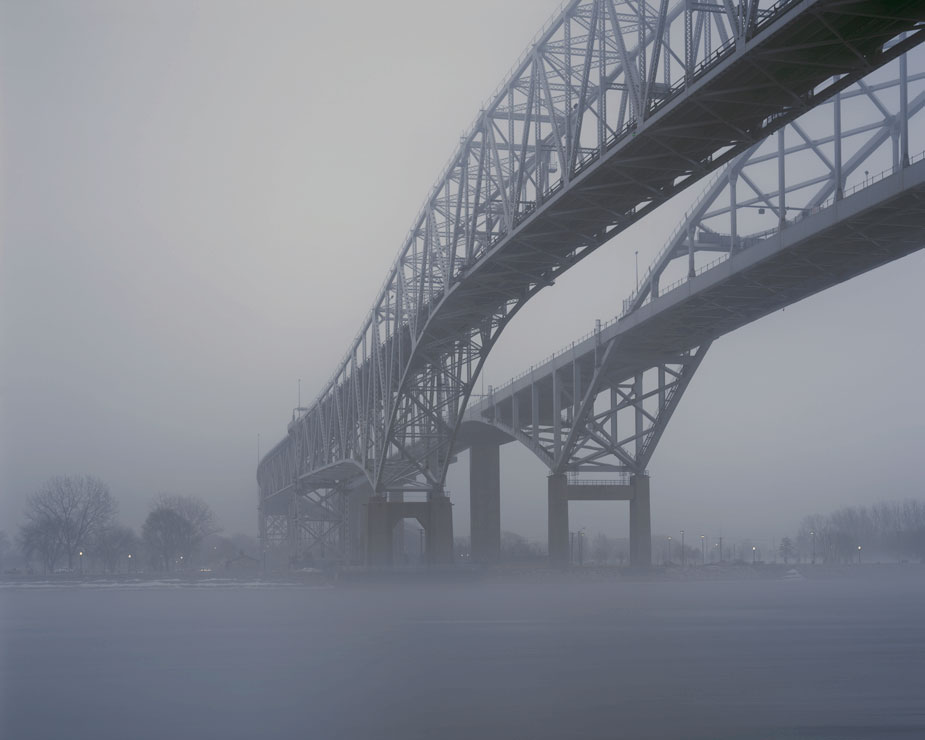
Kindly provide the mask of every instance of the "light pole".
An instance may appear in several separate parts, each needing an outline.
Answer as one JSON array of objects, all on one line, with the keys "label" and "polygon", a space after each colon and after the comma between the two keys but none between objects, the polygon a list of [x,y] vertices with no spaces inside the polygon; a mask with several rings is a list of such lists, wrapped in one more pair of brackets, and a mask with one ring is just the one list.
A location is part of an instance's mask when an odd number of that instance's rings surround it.
[{"label": "light pole", "polygon": [[723,538],[721,535],[718,539],[719,553],[719,562],[722,563],[723,561]]},{"label": "light pole", "polygon": [[638,249],[635,252],[635,267],[636,287],[637,292],[639,287],[638,253]]},{"label": "light pole", "polygon": [[753,557],[753,566],[756,562],[756,550],[757,550],[756,546],[754,546],[752,547]]},{"label": "light pole", "polygon": [[81,549],[81,551],[79,551],[79,571],[82,576],[83,573],[83,557],[84,553]]},{"label": "light pole", "polygon": [[127,555],[128,559],[128,572],[131,573],[132,563],[132,555],[131,553]]},{"label": "light pole", "polygon": [[681,536],[681,544],[682,568],[684,568],[686,564],[685,541],[685,530],[680,530]]},{"label": "light pole", "polygon": [[670,562],[671,548],[671,543],[672,537],[668,535],[666,546],[666,565]]},{"label": "light pole", "polygon": [[701,535],[700,538],[701,538],[702,550],[702,565],[705,565],[705,535]]},{"label": "light pole", "polygon": [[812,564],[815,564],[816,555],[815,554],[815,532],[813,529],[810,534],[811,534],[812,542]]},{"label": "light pole", "polygon": [[861,554],[862,546],[860,545],[859,544],[857,548],[858,552],[858,560],[859,566],[861,563]]},{"label": "light pole", "polygon": [[580,567],[583,566],[583,547],[584,527],[578,531],[578,563]]}]

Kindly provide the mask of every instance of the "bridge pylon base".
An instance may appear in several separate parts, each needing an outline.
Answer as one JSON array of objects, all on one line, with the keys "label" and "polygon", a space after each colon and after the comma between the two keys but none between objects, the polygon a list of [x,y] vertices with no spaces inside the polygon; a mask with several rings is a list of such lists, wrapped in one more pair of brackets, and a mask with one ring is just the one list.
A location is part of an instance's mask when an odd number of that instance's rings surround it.
[{"label": "bridge pylon base", "polygon": [[649,477],[645,475],[632,475],[628,484],[603,482],[569,483],[565,474],[553,474],[548,477],[548,554],[551,565],[562,567],[570,564],[570,541],[568,503],[572,501],[628,501],[630,505],[630,564],[635,567],[650,567],[652,563],[651,548],[651,530]]},{"label": "bridge pylon base", "polygon": [[451,565],[454,561],[452,513],[452,505],[447,495],[431,494],[426,501],[412,501],[390,500],[384,496],[371,496],[366,504],[366,564],[374,568],[394,565],[394,533],[397,524],[407,518],[417,519],[425,531],[425,559],[428,565]]}]

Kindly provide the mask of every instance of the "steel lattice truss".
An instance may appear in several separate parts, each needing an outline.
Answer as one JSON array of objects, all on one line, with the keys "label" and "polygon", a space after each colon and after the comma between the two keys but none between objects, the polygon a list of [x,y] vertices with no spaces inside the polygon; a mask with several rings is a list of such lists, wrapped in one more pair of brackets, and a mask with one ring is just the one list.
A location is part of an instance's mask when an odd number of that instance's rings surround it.
[{"label": "steel lattice truss", "polygon": [[[730,255],[761,243],[805,218],[925,157],[925,113],[925,72],[908,70],[925,68],[925,56],[917,50],[886,66],[733,160],[709,183],[661,251],[635,292],[622,304],[625,318],[658,296],[711,269]],[[682,327],[668,335],[652,330],[645,344],[626,347],[624,334],[602,333],[600,325],[591,340],[581,340],[554,356],[542,370],[532,368],[505,387],[492,389],[488,399],[466,413],[467,422],[487,423],[529,448],[554,472],[644,474],[658,441],[712,341],[702,341],[695,327]],[[659,287],[662,278],[671,268],[684,276],[673,284]],[[821,268],[817,265],[795,263],[788,269],[810,273]],[[721,313],[738,310],[732,303],[716,308]],[[832,245],[849,259],[851,252],[842,245]],[[842,118],[851,120],[851,127],[842,126]]]},{"label": "steel lattice truss", "polygon": [[623,316],[633,312],[661,293],[674,288],[736,251],[743,250],[839,199],[845,195],[899,169],[925,153],[925,57],[918,51],[905,55],[852,86],[737,157],[711,181],[646,272],[637,290],[623,302]]},{"label": "steel lattice truss", "polygon": [[257,469],[262,501],[281,492],[327,488],[364,474],[375,491],[441,491],[454,438],[474,381],[487,355],[508,321],[530,297],[595,249],[685,187],[729,161],[782,126],[921,41],[925,4],[920,0],[807,0],[698,2],[574,0],[543,31],[475,121],[423,207],[367,319],[342,363],[314,403],[290,425],[289,435],[266,455]]},{"label": "steel lattice truss", "polygon": [[657,445],[689,382],[709,347],[709,341],[684,352],[652,354],[622,353],[620,336],[604,341],[598,332],[594,350],[587,352],[564,351],[557,366],[548,373],[527,374],[530,382],[492,392],[487,400],[467,414],[467,420],[489,424],[524,445],[540,458],[554,474],[563,472],[644,474]]}]

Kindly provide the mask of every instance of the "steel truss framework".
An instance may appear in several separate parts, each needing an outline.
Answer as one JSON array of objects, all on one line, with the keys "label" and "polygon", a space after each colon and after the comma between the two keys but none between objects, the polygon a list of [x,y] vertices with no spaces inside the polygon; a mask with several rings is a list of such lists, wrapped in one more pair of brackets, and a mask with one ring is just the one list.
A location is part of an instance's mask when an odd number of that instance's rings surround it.
[{"label": "steel truss framework", "polygon": [[[694,2],[572,0],[541,34],[473,124],[418,216],[376,302],[347,355],[316,400],[290,425],[289,435],[265,456],[258,468],[262,513],[270,514],[274,495],[334,488],[362,474],[376,493],[410,491],[441,492],[455,435],[474,382],[491,347],[514,314],[533,295],[582,258],[679,191],[922,40],[925,5],[921,0],[809,0]],[[676,357],[661,359],[666,379],[692,362]],[[627,398],[648,397],[636,388]]]},{"label": "steel truss framework", "polygon": [[[734,254],[761,243],[828,206],[925,156],[925,72],[910,73],[906,55],[848,88],[830,101],[734,159],[709,183],[656,258],[634,293],[624,301],[622,317],[627,317],[660,295],[673,290]],[[674,327],[666,337],[653,330],[645,347],[626,349],[622,333],[608,338],[597,326],[592,349],[584,339],[551,357],[541,372],[532,368],[506,386],[490,390],[489,398],[468,411],[466,421],[488,424],[530,448],[553,472],[643,474],[675,408],[711,343],[692,327]],[[811,275],[822,267],[807,261],[789,268]],[[673,267],[681,279],[660,289],[660,281]],[[713,309],[722,314],[741,310],[733,302]],[[844,243],[835,246],[847,262],[853,255]],[[841,125],[847,109],[852,126]],[[916,51],[914,61],[922,62],[923,55]]]},{"label": "steel truss framework", "polygon": [[605,473],[644,474],[659,441],[687,386],[709,347],[709,341],[680,353],[662,352],[660,357],[635,355],[631,364],[620,354],[621,336],[598,342],[593,353],[574,354],[550,373],[532,377],[526,388],[494,390],[487,401],[467,415],[470,420],[488,423],[526,446],[546,464],[551,473]]},{"label": "steel truss framework", "polygon": [[347,523],[347,500],[340,490],[332,490],[303,492],[289,496],[284,507],[262,511],[260,519],[261,537],[264,547],[271,550],[279,548],[285,550],[290,563],[294,564],[309,558],[313,559],[345,561],[349,559],[350,533]]}]

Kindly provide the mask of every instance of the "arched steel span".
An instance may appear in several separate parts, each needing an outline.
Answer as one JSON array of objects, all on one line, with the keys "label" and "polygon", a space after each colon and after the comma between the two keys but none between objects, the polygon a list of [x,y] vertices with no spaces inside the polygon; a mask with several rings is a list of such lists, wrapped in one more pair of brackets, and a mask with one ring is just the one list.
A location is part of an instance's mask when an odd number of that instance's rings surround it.
[{"label": "arched steel span", "polygon": [[[622,315],[525,372],[468,409],[455,447],[458,452],[474,444],[497,444],[517,440],[538,456],[551,472],[643,474],[675,408],[713,340],[772,311],[925,246],[925,74],[919,49],[912,60],[919,71],[909,73],[909,54],[849,88],[813,112],[810,120],[799,119],[733,160],[709,183],[624,305]],[[671,273],[680,278],[667,286],[659,283]]]},{"label": "arched steel span", "polygon": [[540,36],[477,119],[422,209],[361,331],[327,386],[257,467],[261,500],[283,491],[330,486],[362,469],[376,492],[442,489],[453,439],[475,378],[498,335],[525,301],[590,252],[672,196],[767,135],[922,40],[923,0],[791,0],[677,4],[603,0],[572,0]]}]

